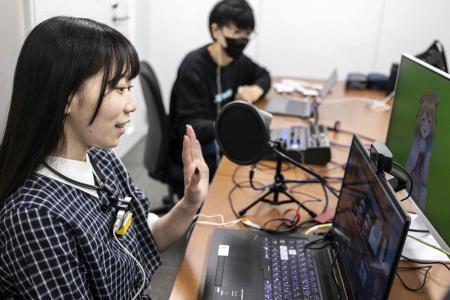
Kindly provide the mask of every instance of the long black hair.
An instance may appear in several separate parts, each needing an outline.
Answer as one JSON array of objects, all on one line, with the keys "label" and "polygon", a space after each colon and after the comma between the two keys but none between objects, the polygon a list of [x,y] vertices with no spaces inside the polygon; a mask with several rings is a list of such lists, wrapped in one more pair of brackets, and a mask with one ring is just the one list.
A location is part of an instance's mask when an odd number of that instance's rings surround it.
[{"label": "long black hair", "polygon": [[139,72],[139,61],[135,48],[121,33],[106,25],[87,19],[59,16],[43,21],[32,30],[26,39],[20,53],[15,70],[10,108],[2,143],[0,147],[0,204],[21,185],[37,168],[49,154],[60,154],[65,152],[64,127],[66,106],[74,95],[81,89],[85,81],[100,72],[104,75],[96,109],[91,118],[90,125],[94,121],[106,92],[117,85],[121,78],[133,79]]}]

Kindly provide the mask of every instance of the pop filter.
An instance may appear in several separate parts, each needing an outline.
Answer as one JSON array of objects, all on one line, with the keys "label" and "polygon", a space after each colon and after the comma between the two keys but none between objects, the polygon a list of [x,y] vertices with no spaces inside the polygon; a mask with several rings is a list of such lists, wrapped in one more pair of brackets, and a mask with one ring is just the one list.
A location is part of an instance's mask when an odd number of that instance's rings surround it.
[{"label": "pop filter", "polygon": [[273,115],[261,110],[244,101],[233,101],[224,106],[218,116],[215,125],[216,138],[223,154],[229,159],[235,163],[241,165],[248,165],[257,163],[268,150],[269,146],[270,136],[269,126]]}]

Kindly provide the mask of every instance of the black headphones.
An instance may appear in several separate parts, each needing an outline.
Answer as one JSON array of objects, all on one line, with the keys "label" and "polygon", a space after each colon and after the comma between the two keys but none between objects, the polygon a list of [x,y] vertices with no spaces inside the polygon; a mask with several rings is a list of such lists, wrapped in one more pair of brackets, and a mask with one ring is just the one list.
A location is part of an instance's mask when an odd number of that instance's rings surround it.
[{"label": "black headphones", "polygon": [[[46,168],[59,177],[77,186],[92,190],[103,190],[107,193],[109,200],[109,205],[116,209],[116,217],[113,226],[113,234],[117,234],[122,236],[126,233],[128,229],[131,224],[132,219],[131,204],[132,197],[118,198],[118,190],[114,191],[114,189],[107,184],[106,179],[98,168],[96,164],[91,161],[91,164],[94,170],[94,175],[99,183],[99,186],[87,184],[82,182],[77,181],[64,175],[53,168],[45,162],[43,163]],[[102,211],[106,212],[108,209],[108,204],[102,202]]]}]

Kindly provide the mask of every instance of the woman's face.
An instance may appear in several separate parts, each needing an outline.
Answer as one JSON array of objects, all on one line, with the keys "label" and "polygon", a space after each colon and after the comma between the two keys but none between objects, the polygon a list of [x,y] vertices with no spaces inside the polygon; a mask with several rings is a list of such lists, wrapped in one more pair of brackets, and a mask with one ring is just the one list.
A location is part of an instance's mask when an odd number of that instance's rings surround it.
[{"label": "woman's face", "polygon": [[420,124],[420,133],[422,138],[425,139],[430,135],[432,128],[432,120],[429,114],[425,113],[423,113],[421,117]]},{"label": "woman's face", "polygon": [[72,139],[67,144],[80,143],[84,148],[90,145],[102,148],[109,148],[117,146],[120,138],[124,134],[126,125],[130,120],[130,113],[136,110],[135,104],[130,94],[130,90],[132,86],[130,81],[124,78],[120,80],[116,87],[107,91],[96,117],[91,125],[89,123],[96,109],[98,98],[101,88],[103,75],[100,71],[100,73],[90,78],[73,98],[68,108],[65,127],[66,139]]}]

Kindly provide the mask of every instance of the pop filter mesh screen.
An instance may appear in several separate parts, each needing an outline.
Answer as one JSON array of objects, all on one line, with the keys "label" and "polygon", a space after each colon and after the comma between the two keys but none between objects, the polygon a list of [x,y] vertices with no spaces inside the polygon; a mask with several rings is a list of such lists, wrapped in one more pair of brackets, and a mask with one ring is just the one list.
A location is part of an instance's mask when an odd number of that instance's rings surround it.
[{"label": "pop filter mesh screen", "polygon": [[255,163],[261,159],[262,155],[266,152],[267,144],[269,140],[268,131],[261,117],[255,108],[247,104],[235,103],[230,103],[228,107],[224,107],[218,118],[216,126],[217,138],[222,150],[227,157],[234,162],[240,164],[251,164]]}]

